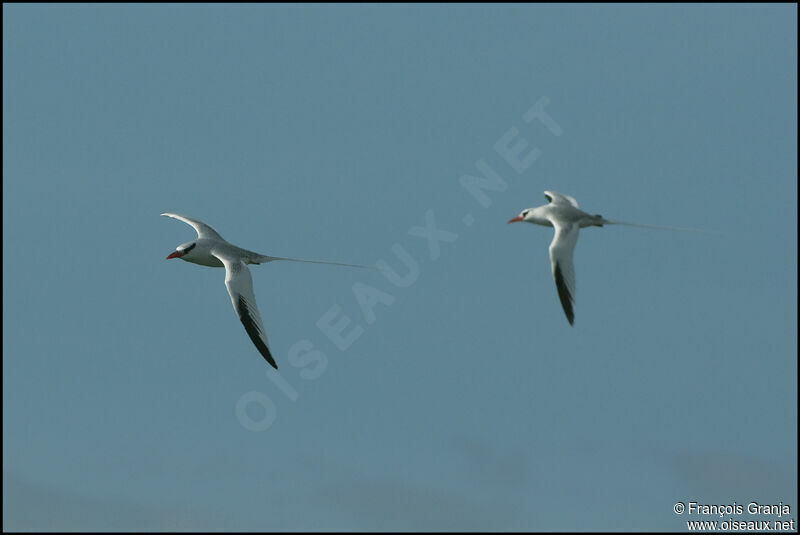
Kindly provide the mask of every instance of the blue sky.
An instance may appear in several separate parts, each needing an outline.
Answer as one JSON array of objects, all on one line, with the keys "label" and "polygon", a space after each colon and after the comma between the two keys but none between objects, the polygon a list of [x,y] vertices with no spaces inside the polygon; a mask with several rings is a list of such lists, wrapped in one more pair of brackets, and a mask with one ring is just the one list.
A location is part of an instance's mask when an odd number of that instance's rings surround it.
[{"label": "blue sky", "polygon": [[[3,529],[288,530],[685,530],[685,520],[723,520],[719,517],[673,513],[675,502],[789,504],[797,519],[797,11],[792,6],[196,6],[3,6]],[[255,294],[280,371],[272,375],[234,315],[221,271],[163,258],[195,235],[189,226],[158,215],[167,210],[206,221],[233,243],[265,254],[368,264],[383,260],[398,273],[393,280],[376,271],[287,263],[252,266]],[[589,211],[612,219],[709,229],[720,235],[611,227],[582,230],[575,255],[577,283],[575,327],[570,327],[560,309],[547,255],[552,230],[504,223],[524,208],[544,204],[544,189],[571,194]],[[465,188],[483,172],[495,177],[489,189]],[[503,154],[503,147],[516,146],[521,162]],[[765,519],[745,512],[734,520]]]}]

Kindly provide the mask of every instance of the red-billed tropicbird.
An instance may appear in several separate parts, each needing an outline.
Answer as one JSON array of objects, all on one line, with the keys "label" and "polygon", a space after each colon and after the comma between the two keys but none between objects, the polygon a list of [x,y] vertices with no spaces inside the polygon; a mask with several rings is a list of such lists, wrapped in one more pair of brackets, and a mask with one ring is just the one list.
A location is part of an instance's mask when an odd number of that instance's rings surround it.
[{"label": "red-billed tropicbird", "polygon": [[573,306],[575,290],[575,279],[573,261],[573,253],[578,237],[579,229],[591,226],[601,227],[608,224],[681,231],[704,231],[696,229],[635,224],[605,219],[600,215],[591,215],[579,209],[577,201],[573,197],[546,190],[544,194],[549,204],[523,210],[519,215],[509,220],[508,223],[518,222],[522,221],[544,226],[554,227],[554,237],[549,248],[551,267],[557,290],[563,309],[570,324],[574,324],[574,315]]},{"label": "red-billed tropicbird", "polygon": [[177,219],[191,225],[198,233],[197,239],[179,245],[166,259],[179,258],[188,262],[211,267],[225,267],[226,271],[225,283],[234,309],[253,343],[269,364],[277,369],[277,365],[268,347],[267,337],[257,307],[252,285],[252,277],[246,264],[259,264],[279,260],[369,268],[366,266],[278,257],[263,255],[234,246],[223,239],[213,228],[198,220],[172,213],[162,213],[161,215]]}]

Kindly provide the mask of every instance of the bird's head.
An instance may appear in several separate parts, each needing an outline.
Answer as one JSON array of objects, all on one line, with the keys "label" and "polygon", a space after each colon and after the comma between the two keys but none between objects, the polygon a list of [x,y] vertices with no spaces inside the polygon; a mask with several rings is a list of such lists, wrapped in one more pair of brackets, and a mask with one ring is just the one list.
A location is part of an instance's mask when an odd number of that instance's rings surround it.
[{"label": "bird's head", "polygon": [[511,223],[523,221],[527,221],[527,219],[533,209],[524,209],[519,215],[514,217],[510,219],[507,223]]},{"label": "bird's head", "polygon": [[166,257],[166,259],[180,258],[186,255],[196,246],[196,242],[188,242],[178,246],[175,251]]}]

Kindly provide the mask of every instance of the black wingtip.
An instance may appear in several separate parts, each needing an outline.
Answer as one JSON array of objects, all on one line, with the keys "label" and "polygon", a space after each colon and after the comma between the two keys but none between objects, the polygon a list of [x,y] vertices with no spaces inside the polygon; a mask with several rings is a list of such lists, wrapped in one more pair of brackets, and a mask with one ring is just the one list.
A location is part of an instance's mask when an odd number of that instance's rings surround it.
[{"label": "black wingtip", "polygon": [[[259,352],[264,358],[274,369],[278,369],[276,362],[270,352],[268,347],[262,343],[256,343],[256,347],[258,348]],[[251,338],[255,344],[256,341],[251,334]],[[260,338],[256,338],[260,341],[261,342]]]},{"label": "black wingtip", "polygon": [[267,355],[262,354],[267,362],[275,369],[276,369],[277,371],[278,367],[274,359],[269,351],[267,349]]},{"label": "black wingtip", "polygon": [[565,283],[559,264],[556,262],[555,271],[555,282],[560,300],[567,319],[571,326],[574,326],[574,312],[573,308],[572,297],[566,284]]},{"label": "black wingtip", "polygon": [[258,325],[254,322],[250,314],[247,302],[240,294],[238,301],[237,313],[249,337],[265,360],[277,371],[278,367],[267,346],[261,338]]}]

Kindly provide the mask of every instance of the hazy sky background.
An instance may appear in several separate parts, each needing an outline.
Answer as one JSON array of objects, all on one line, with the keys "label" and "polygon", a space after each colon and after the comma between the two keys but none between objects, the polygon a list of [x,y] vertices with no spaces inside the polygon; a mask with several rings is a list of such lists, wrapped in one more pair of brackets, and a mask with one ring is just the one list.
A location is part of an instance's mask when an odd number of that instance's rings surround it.
[{"label": "hazy sky background", "polygon": [[[56,7],[3,5],[3,529],[434,530],[685,530],[685,519],[724,520],[673,513],[674,502],[790,504],[797,520],[797,11],[795,6],[340,6]],[[409,274],[393,247],[418,265],[400,288],[378,272],[295,263],[252,266],[255,294],[281,374],[272,376],[231,309],[222,271],[163,258],[195,235],[190,226],[158,215],[168,210],[206,221],[233,243],[265,254],[371,264],[382,258],[401,275]],[[720,235],[609,227],[582,230],[576,251],[576,322],[571,328],[560,309],[547,254],[551,229],[504,223],[524,208],[544,204],[544,189],[572,194],[587,211],[624,221],[715,229]],[[504,191],[485,190],[485,207],[459,181],[477,174],[488,165],[507,185]],[[504,137],[540,152],[517,171],[494,147]],[[355,338],[343,351],[316,324],[328,311]],[[425,226],[428,212],[448,238],[433,248],[411,229]],[[557,125],[522,118],[538,101]],[[365,316],[352,287],[379,299]]]}]

